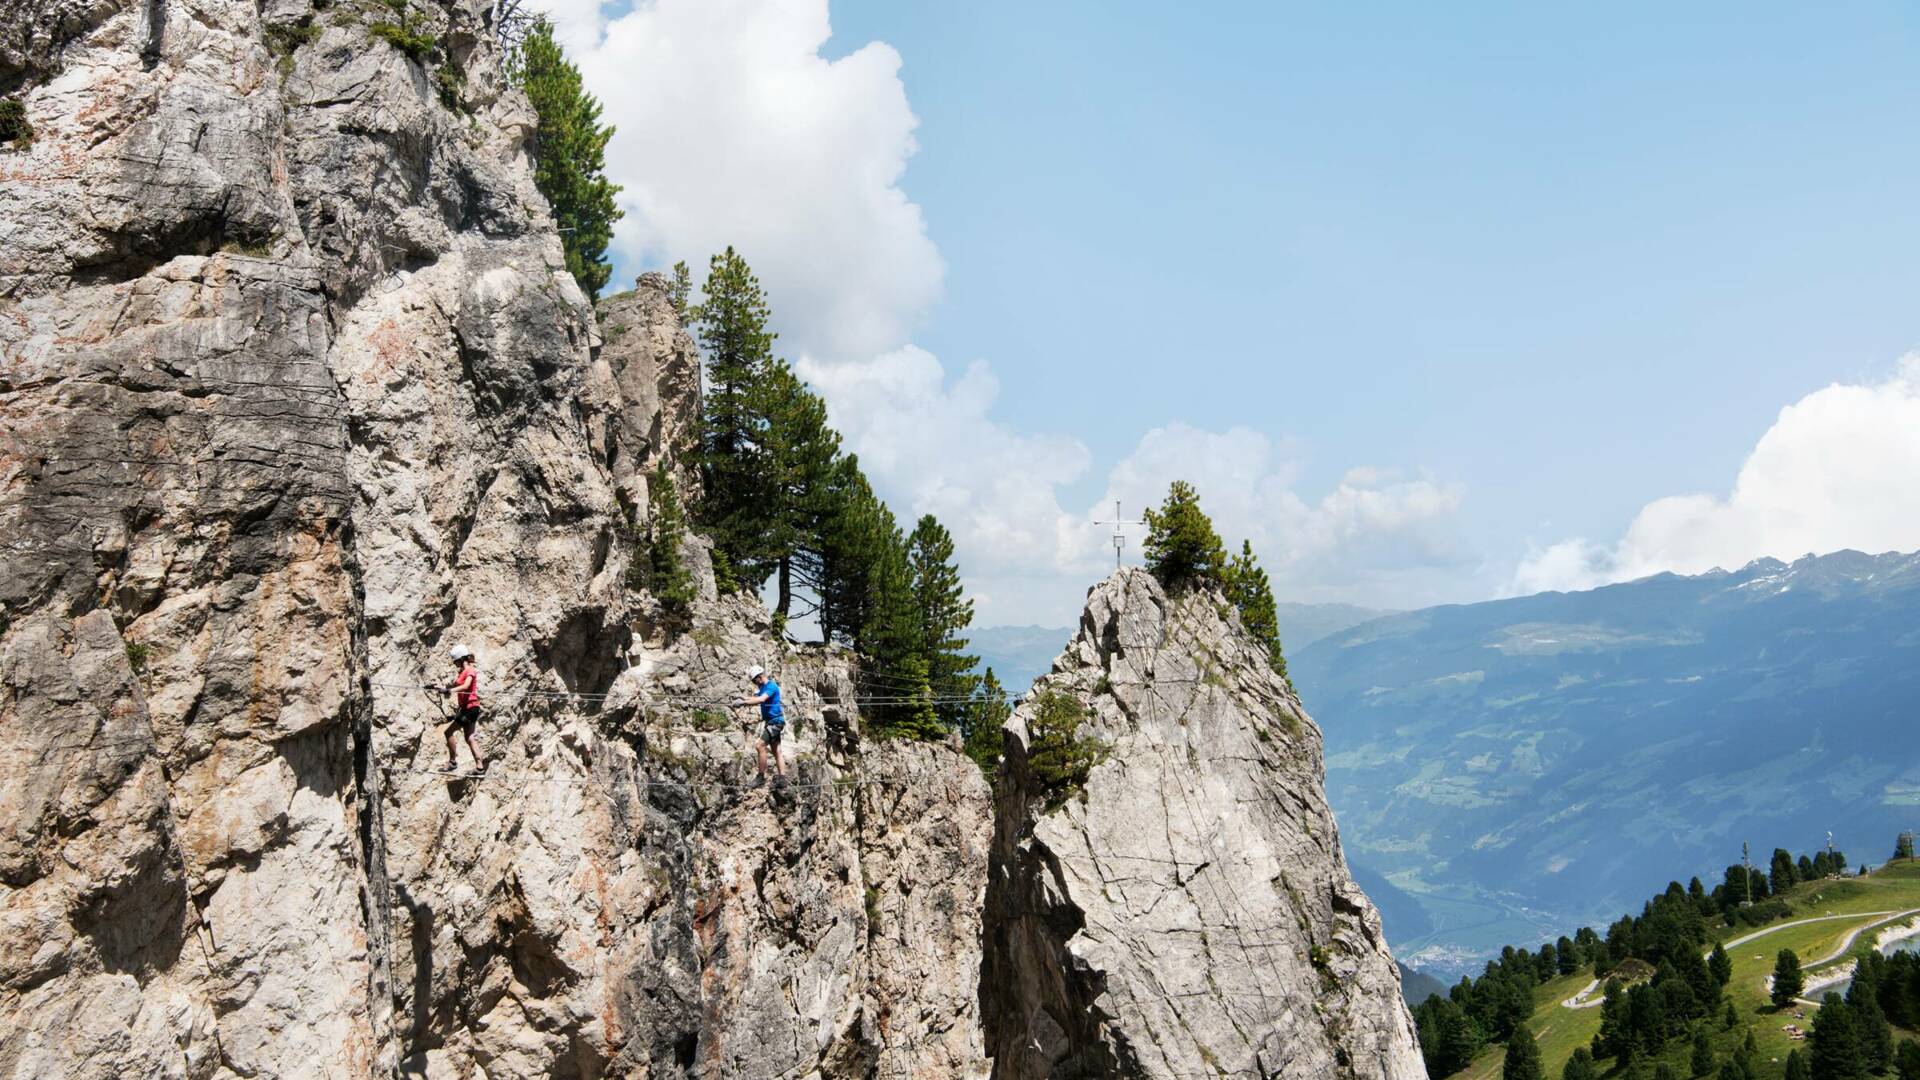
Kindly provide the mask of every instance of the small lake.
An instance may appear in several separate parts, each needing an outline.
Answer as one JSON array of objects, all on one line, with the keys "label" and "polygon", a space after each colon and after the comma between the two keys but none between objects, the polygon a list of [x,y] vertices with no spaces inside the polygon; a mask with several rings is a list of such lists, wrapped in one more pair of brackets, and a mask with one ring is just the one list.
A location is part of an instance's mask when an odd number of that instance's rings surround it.
[{"label": "small lake", "polygon": [[[1901,939],[1889,943],[1878,950],[1883,956],[1891,956],[1897,953],[1913,953],[1920,950],[1920,935]],[[1833,993],[1844,997],[1851,985],[1851,978],[1818,989],[1811,996],[1811,1000],[1822,1000],[1826,994]]]}]

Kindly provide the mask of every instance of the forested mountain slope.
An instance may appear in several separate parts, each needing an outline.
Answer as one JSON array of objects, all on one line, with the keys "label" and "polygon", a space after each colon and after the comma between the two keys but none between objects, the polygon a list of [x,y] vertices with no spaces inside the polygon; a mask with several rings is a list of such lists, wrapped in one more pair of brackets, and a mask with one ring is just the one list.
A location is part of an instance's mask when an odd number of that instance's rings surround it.
[{"label": "forested mountain slope", "polygon": [[1329,792],[1355,860],[1420,898],[1437,930],[1424,940],[1387,927],[1408,962],[1427,967],[1456,951],[1495,947],[1611,915],[1682,868],[1708,874],[1736,859],[1746,837],[1815,848],[1831,827],[1841,847],[1865,851],[1914,821],[1920,798],[1920,748],[1911,737],[1920,713],[1920,555],[1840,553],[1689,577],[1665,575],[1580,593],[1558,593],[1417,611],[1378,619],[1292,652],[1292,677],[1327,732]]}]

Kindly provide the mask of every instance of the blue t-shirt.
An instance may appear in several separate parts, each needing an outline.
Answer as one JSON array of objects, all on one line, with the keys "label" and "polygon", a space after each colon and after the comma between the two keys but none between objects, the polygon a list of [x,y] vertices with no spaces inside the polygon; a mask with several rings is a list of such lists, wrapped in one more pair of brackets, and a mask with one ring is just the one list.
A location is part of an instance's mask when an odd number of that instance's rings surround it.
[{"label": "blue t-shirt", "polygon": [[758,692],[768,699],[760,705],[762,720],[769,725],[784,725],[784,713],[781,700],[781,688],[772,678],[767,678],[760,687]]}]

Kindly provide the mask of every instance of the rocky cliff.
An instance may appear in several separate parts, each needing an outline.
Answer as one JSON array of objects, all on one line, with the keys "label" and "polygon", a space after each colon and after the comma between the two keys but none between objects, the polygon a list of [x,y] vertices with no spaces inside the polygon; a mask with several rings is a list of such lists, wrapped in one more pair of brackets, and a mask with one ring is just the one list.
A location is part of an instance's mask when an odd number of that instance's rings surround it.
[{"label": "rocky cliff", "polygon": [[[850,655],[785,643],[755,600],[716,596],[699,539],[683,547],[700,589],[691,611],[670,617],[628,574],[651,468],[677,459],[698,409],[698,366],[660,279],[592,308],[571,279],[526,158],[530,113],[504,85],[489,7],[479,1],[93,0],[15,5],[0,53],[0,92],[23,100],[35,137],[0,152],[0,807],[0,1073],[10,1077],[985,1077],[992,1046],[1057,1045],[1039,998],[981,982],[1015,974],[1087,993],[1076,940],[986,922],[1033,879],[1008,876],[986,903],[996,813],[981,774],[951,747],[864,740]],[[797,776],[778,790],[754,787],[750,737],[725,708],[749,663],[766,663],[788,688]],[[492,764],[485,777],[441,776],[443,703],[421,687],[444,679],[453,643],[478,651],[490,710],[478,736]],[[1298,1061],[1365,1041],[1369,919],[1340,908],[1312,926],[1360,980],[1325,999],[1350,1035],[1318,1035]],[[1299,847],[1298,889],[1333,904],[1344,878],[1318,796],[1317,751],[1302,740],[1291,777],[1322,832]],[[1138,1049],[1150,1031],[1102,1019],[1099,1037]],[[1132,815],[1098,770],[1088,803]],[[1230,1056],[1199,1004],[1174,1012]],[[1207,908],[1182,931],[1224,932],[1230,912]],[[1025,1050],[1006,1056],[1009,1076],[1042,1068]],[[1322,996],[1312,978],[1286,990],[1288,1002]],[[1009,852],[1022,817],[1001,800]],[[1160,932],[1150,912],[1125,933]]]},{"label": "rocky cliff", "polygon": [[[103,2],[15,8],[0,88],[24,100],[36,138],[0,149],[0,358],[0,604],[0,1073],[15,1077],[964,1075],[982,1060],[974,987],[988,810],[979,772],[946,747],[861,747],[845,657],[782,645],[756,603],[714,598],[709,577],[685,632],[669,638],[649,598],[625,586],[631,531],[646,512],[644,469],[672,453],[698,403],[692,351],[657,283],[607,302],[605,344],[529,177],[525,102],[500,90],[499,56],[484,4]],[[746,787],[746,736],[716,704],[740,692],[746,663],[764,662],[789,681],[801,778],[778,795]],[[480,736],[494,767],[483,779],[442,778],[441,704],[419,687],[446,677],[445,649],[459,641],[479,651],[492,709]]]},{"label": "rocky cliff", "polygon": [[[1221,598],[1203,592],[1171,599],[1145,571],[1127,569],[1092,589],[1076,638],[1010,720],[996,806],[982,991],[996,1077],[1006,1080],[1068,1076],[1419,1077],[1425,1073],[1377,913],[1348,874],[1324,791],[1320,733]],[[1078,750],[1090,766],[1081,779],[1060,768],[1064,750]]]}]

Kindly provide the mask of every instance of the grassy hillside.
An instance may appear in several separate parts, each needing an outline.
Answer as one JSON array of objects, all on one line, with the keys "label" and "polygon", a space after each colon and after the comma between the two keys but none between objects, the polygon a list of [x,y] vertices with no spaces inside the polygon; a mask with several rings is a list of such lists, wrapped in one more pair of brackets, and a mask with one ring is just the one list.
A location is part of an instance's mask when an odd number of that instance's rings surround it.
[{"label": "grassy hillside", "polygon": [[[1878,913],[1920,910],[1920,862],[1908,861],[1890,865],[1864,878],[1810,882],[1793,887],[1783,897],[1793,911],[1789,918],[1757,930],[1741,928],[1715,930],[1712,937],[1725,946],[1733,962],[1733,976],[1725,991],[1735,1007],[1739,1025],[1728,1031],[1717,1020],[1710,1024],[1717,1055],[1723,1059],[1731,1055],[1752,1029],[1760,1050],[1754,1063],[1759,1080],[1782,1078],[1788,1050],[1806,1045],[1792,1041],[1782,1027],[1790,1022],[1806,1029],[1814,1007],[1796,1007],[1804,1015],[1796,1020],[1792,1010],[1777,1012],[1770,1005],[1764,979],[1772,973],[1778,950],[1791,947],[1801,959],[1810,977],[1871,948],[1879,926],[1910,920]],[[1600,1008],[1570,1009],[1560,1004],[1593,981],[1591,969],[1537,986],[1529,1026],[1539,1043],[1548,1078],[1557,1078],[1574,1049],[1591,1043],[1602,1021]],[[1496,1047],[1480,1055],[1468,1069],[1453,1075],[1471,1080],[1492,1080],[1499,1077],[1504,1053]],[[1657,1061],[1671,1062],[1683,1077],[1689,1074],[1690,1043],[1677,1039]],[[1848,937],[1858,932],[1846,954],[1821,965]],[[1897,1029],[1896,1038],[1917,1036]],[[1822,921],[1796,923],[1813,917]]]}]

